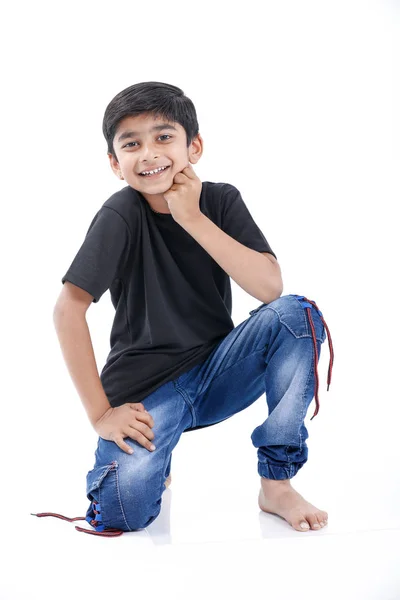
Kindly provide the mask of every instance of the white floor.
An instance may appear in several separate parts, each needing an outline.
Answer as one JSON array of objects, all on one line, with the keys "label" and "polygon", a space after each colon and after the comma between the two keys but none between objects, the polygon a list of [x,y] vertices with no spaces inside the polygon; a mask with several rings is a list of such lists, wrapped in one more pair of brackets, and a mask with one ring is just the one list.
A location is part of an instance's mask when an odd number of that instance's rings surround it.
[{"label": "white floor", "polygon": [[[335,495],[324,480],[324,493],[305,476],[297,488],[309,499],[317,499],[320,506],[329,509],[329,525],[322,531],[296,532],[283,519],[259,511],[256,501],[257,485],[245,491],[237,485],[216,489],[204,483],[201,493],[186,485],[181,473],[176,473],[171,488],[164,492],[161,515],[146,530],[124,534],[116,538],[101,538],[77,532],[72,523],[50,518],[37,518],[29,515],[26,504],[21,515],[11,513],[2,528],[3,564],[6,568],[1,579],[1,600],[28,599],[70,599],[75,595],[80,598],[92,594],[98,599],[115,598],[124,592],[124,597],[202,598],[227,598],[260,593],[275,600],[316,598],[350,600],[398,600],[400,596],[400,519],[398,506],[379,503],[378,494],[364,495],[361,487],[346,485]],[[85,527],[87,523],[79,521],[77,525]],[[81,516],[79,512],[67,516]]]}]

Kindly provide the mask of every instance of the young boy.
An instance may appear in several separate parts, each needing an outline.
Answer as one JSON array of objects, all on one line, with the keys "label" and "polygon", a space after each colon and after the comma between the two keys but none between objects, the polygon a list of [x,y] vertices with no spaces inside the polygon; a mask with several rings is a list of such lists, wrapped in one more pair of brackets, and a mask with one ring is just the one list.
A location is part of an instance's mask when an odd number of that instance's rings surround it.
[{"label": "young boy", "polygon": [[[194,105],[177,86],[156,82],[146,82],[133,85],[116,95],[106,108],[103,125],[111,168],[117,177],[129,184],[111,196],[94,216],[82,245],[61,281],[64,285],[55,308],[54,321],[65,361],[90,421],[99,436],[93,469],[87,473],[86,496],[91,503],[84,518],[96,531],[76,527],[81,531],[110,536],[147,527],[160,514],[162,493],[169,484],[172,452],[183,432],[214,425],[243,410],[266,392],[269,416],[250,436],[257,451],[261,487],[258,502],[261,509],[281,516],[297,530],[319,529],[327,524],[327,513],[313,506],[291,487],[290,480],[307,460],[305,415],[315,393],[318,414],[318,362],[326,324],[315,303],[300,295],[281,296],[283,288],[281,272],[276,256],[246,206],[239,191],[229,183],[200,182],[192,166],[200,160],[204,148]],[[92,302],[97,302],[108,288],[116,311],[110,338],[111,350],[99,378],[85,314]],[[231,319],[232,298],[229,277],[262,303],[236,328]],[[329,388],[333,358],[331,339],[327,328],[331,355],[328,379]],[[246,164],[245,169],[257,169],[260,165]],[[55,513],[40,513],[66,518]]]}]

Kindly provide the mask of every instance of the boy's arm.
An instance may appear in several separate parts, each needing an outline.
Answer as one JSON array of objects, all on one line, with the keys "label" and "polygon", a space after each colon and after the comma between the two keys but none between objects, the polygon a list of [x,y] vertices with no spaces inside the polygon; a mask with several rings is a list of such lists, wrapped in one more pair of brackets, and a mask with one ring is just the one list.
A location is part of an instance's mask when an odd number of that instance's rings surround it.
[{"label": "boy's arm", "polygon": [[53,319],[63,355],[68,370],[88,415],[90,421],[93,427],[97,420],[111,407],[104,390],[99,376],[88,325],[86,319],[86,312],[93,300],[93,296],[84,290],[67,281],[66,280],[54,310]]}]

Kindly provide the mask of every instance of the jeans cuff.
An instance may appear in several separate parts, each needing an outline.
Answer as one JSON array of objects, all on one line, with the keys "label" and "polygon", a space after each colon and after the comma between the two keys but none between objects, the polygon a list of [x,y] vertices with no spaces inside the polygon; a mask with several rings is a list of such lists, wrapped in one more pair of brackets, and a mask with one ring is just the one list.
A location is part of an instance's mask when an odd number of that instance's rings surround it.
[{"label": "jeans cuff", "polygon": [[274,463],[262,462],[258,461],[258,474],[262,477],[270,479],[279,480],[289,479],[295,476],[298,471],[303,465],[301,464],[293,464],[287,463],[279,465]]}]

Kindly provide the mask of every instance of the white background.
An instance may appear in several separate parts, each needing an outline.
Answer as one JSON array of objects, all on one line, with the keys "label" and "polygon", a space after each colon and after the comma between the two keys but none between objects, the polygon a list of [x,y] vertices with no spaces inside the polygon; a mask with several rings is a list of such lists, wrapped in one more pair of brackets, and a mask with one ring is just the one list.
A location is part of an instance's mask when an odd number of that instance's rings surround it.
[{"label": "white background", "polygon": [[[400,598],[399,559],[399,336],[399,164],[400,160],[399,3],[393,1],[175,2],[150,2],[16,2],[2,9],[1,55],[2,59],[1,229],[2,261],[2,405],[0,447],[2,462],[0,502],[6,568],[0,582],[0,599],[48,597],[71,598],[72,593],[113,594],[216,597],[224,593],[270,594],[271,598],[333,597],[391,600]],[[265,394],[245,411],[218,425],[182,436],[172,458],[172,488],[162,497],[170,503],[171,526],[107,539],[81,534],[65,521],[35,518],[28,513],[57,512],[71,517],[86,514],[85,477],[93,465],[97,439],[64,364],[53,322],[53,309],[61,288],[61,279],[81,245],[92,218],[109,196],[125,185],[111,171],[101,127],[105,107],[119,91],[139,81],[164,81],[182,88],[195,104],[205,151],[195,170],[201,180],[229,182],[236,186],[278,258],[284,280],[284,294],[303,294],[317,302],[331,331],[335,354],[330,391],[325,390],[329,358],[328,341],[323,345],[318,369],[320,380],[320,413],[310,422],[316,403],[312,401],[307,418],[309,461],[292,483],[308,500],[329,513],[331,531],[299,534],[273,516],[259,515],[256,452],[249,435],[267,416]],[[108,292],[86,313],[100,372],[107,355],[114,310]],[[238,324],[260,303],[232,282],[234,324]],[[330,579],[333,567],[339,579]]]}]

